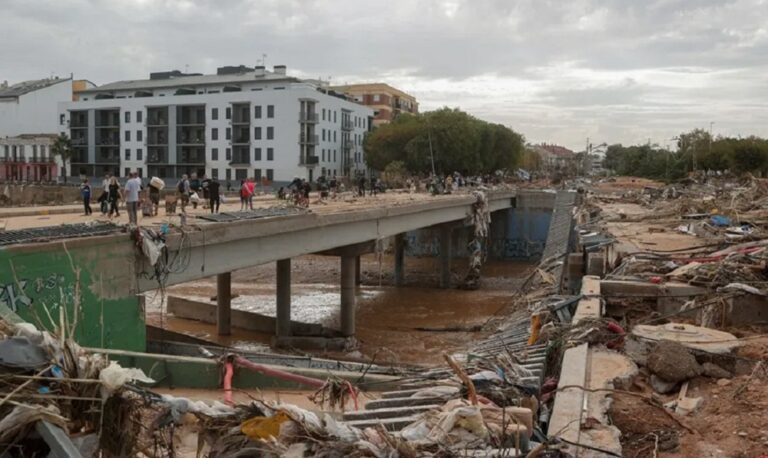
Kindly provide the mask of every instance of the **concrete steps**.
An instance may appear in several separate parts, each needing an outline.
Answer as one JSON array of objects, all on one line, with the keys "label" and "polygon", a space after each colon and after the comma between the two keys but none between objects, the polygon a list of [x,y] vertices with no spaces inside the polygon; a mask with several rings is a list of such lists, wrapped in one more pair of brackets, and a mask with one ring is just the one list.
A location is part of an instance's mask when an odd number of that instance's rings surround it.
[{"label": "concrete steps", "polygon": [[370,401],[367,402],[365,408],[372,410],[385,408],[408,407],[430,405],[440,405],[446,400],[441,397],[391,397],[393,398],[388,398]]},{"label": "concrete steps", "polygon": [[418,420],[421,416],[417,415],[412,415],[410,416],[406,416],[383,419],[376,418],[374,419],[347,421],[346,424],[352,426],[362,429],[369,427],[374,427],[380,425],[384,426],[387,431],[392,432],[397,432]]},{"label": "concrete steps", "polygon": [[411,416],[442,407],[442,403],[438,404],[430,404],[413,406],[397,407],[387,407],[367,410],[344,412],[342,420],[347,421],[381,419],[385,419]]}]

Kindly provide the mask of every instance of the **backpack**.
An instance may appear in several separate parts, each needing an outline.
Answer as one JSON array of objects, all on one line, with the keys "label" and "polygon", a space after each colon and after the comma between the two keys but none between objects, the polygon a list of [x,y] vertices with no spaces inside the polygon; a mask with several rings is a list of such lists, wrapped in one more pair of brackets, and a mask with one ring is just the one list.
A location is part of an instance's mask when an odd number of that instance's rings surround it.
[{"label": "backpack", "polygon": [[186,191],[185,190],[184,180],[180,180],[177,185],[177,188],[178,192],[182,193]]}]

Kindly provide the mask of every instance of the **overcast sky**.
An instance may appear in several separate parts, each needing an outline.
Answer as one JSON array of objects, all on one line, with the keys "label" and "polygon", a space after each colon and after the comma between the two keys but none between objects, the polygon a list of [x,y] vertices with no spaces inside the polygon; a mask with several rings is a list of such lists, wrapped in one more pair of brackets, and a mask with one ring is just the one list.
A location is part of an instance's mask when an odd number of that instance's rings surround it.
[{"label": "overcast sky", "polygon": [[418,96],[423,111],[445,106],[459,107],[485,120],[502,123],[524,134],[528,141],[557,143],[582,150],[586,141],[630,144],[651,141],[665,146],[675,134],[697,127],[708,129],[712,121],[715,134],[768,136],[768,0],[523,0],[376,0],[0,0],[0,79],[10,82],[71,73],[99,84],[118,80],[146,78],[150,71],[177,69],[208,73],[223,65],[256,65],[265,53],[267,66],[286,64],[291,75],[330,79],[334,83],[384,81]]}]

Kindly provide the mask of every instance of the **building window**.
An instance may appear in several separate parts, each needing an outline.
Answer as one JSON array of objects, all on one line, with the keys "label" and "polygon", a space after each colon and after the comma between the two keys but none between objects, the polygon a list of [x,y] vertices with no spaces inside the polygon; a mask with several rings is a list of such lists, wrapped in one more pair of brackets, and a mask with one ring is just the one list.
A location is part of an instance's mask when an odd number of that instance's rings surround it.
[{"label": "building window", "polygon": [[46,150],[46,146],[44,145],[40,145],[40,151],[41,157],[45,157]]},{"label": "building window", "polygon": [[262,151],[262,149],[260,148],[255,148],[254,153],[254,160],[257,161],[261,161]]},{"label": "building window", "polygon": [[136,114],[136,120],[138,123],[142,123],[143,121],[143,112],[141,111],[137,111]]},{"label": "building window", "polygon": [[212,108],[211,115],[211,119],[214,120],[218,120],[219,115],[218,108]]},{"label": "building window", "polygon": [[126,161],[130,161],[131,159],[131,150],[129,149],[125,149],[125,159]]},{"label": "building window", "polygon": [[336,151],[338,150],[334,150],[333,153],[333,162],[336,162],[336,153],[337,155]]},{"label": "building window", "polygon": [[262,116],[262,107],[259,105],[255,105],[254,108],[254,116],[256,119],[260,119]]},{"label": "building window", "polygon": [[137,172],[139,177],[143,177],[143,169],[144,168],[140,167],[138,169],[137,167]]},{"label": "building window", "polygon": [[130,168],[126,167],[124,170],[124,175],[122,176],[126,177],[129,176],[130,172]]},{"label": "building window", "polygon": [[333,142],[336,142],[337,140],[337,136],[336,131],[333,131]]},{"label": "building window", "polygon": [[322,141],[326,141],[326,130],[324,129],[322,129]]},{"label": "building window", "polygon": [[219,175],[218,170],[217,168],[212,168],[211,170],[212,178],[214,179],[218,179]]},{"label": "building window", "polygon": [[380,102],[380,98],[381,99],[379,94],[374,94],[373,97],[373,102]]},{"label": "building window", "polygon": [[226,148],[226,159],[227,161],[231,161],[232,159],[231,148]]},{"label": "building window", "polygon": [[227,140],[231,140],[231,128],[227,127],[225,133],[225,139]]},{"label": "building window", "polygon": [[255,127],[254,130],[254,139],[257,140],[261,140],[262,136],[262,131],[261,127]]},{"label": "building window", "polygon": [[124,114],[125,123],[130,123],[131,115],[130,117],[131,112],[130,111],[126,111]]},{"label": "building window", "polygon": [[274,127],[270,127],[272,126],[268,127],[267,128],[266,136],[267,140],[272,140],[274,137]]},{"label": "building window", "polygon": [[226,110],[226,119],[231,119],[231,107],[227,107]]},{"label": "building window", "polygon": [[60,114],[60,125],[64,125],[65,119],[65,114]]},{"label": "building window", "polygon": [[255,169],[254,172],[255,180],[256,182],[260,182],[262,178],[262,170],[260,169]]},{"label": "building window", "polygon": [[326,119],[326,110],[324,107],[322,110],[322,120],[325,121]]},{"label": "building window", "polygon": [[273,161],[274,159],[274,148],[269,147],[268,149],[267,147],[267,160],[269,161]]},{"label": "building window", "polygon": [[218,148],[212,148],[211,151],[211,160],[214,161],[218,161]]},{"label": "building window", "polygon": [[333,122],[336,123],[337,121],[337,111],[333,111]]},{"label": "building window", "polygon": [[211,133],[211,139],[214,140],[218,140],[218,128],[212,128]]},{"label": "building window", "polygon": [[142,130],[138,130],[136,133],[136,139],[138,142],[142,142],[143,140],[143,132]]},{"label": "building window", "polygon": [[142,161],[143,159],[143,150],[140,148],[139,147],[136,151],[136,157],[137,161]]},{"label": "building window", "polygon": [[227,168],[226,171],[226,179],[227,181],[231,180],[231,169]]},{"label": "building window", "polygon": [[268,181],[272,182],[274,178],[274,176],[273,169],[266,169],[266,177]]},{"label": "building window", "polygon": [[267,105],[267,118],[274,118],[274,105]]},{"label": "building window", "polygon": [[131,134],[130,136],[131,131],[126,130],[125,133],[125,141],[130,141],[131,139]]}]

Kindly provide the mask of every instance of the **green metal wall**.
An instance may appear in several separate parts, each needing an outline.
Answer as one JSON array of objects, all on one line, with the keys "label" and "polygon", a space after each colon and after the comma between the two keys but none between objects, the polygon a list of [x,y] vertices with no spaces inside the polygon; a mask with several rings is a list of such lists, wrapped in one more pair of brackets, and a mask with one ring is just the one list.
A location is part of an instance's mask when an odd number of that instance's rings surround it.
[{"label": "green metal wall", "polygon": [[[128,237],[105,237],[66,242],[31,244],[7,247],[0,250],[0,303],[15,313],[23,320],[52,331],[54,322],[58,324],[63,306],[70,324],[78,316],[75,338],[82,346],[122,349],[136,351],[144,351],[146,346],[144,315],[139,299],[133,292],[135,283],[133,246]],[[80,304],[77,314],[74,308],[75,298],[79,290]],[[80,288],[76,287],[78,275]]]}]

